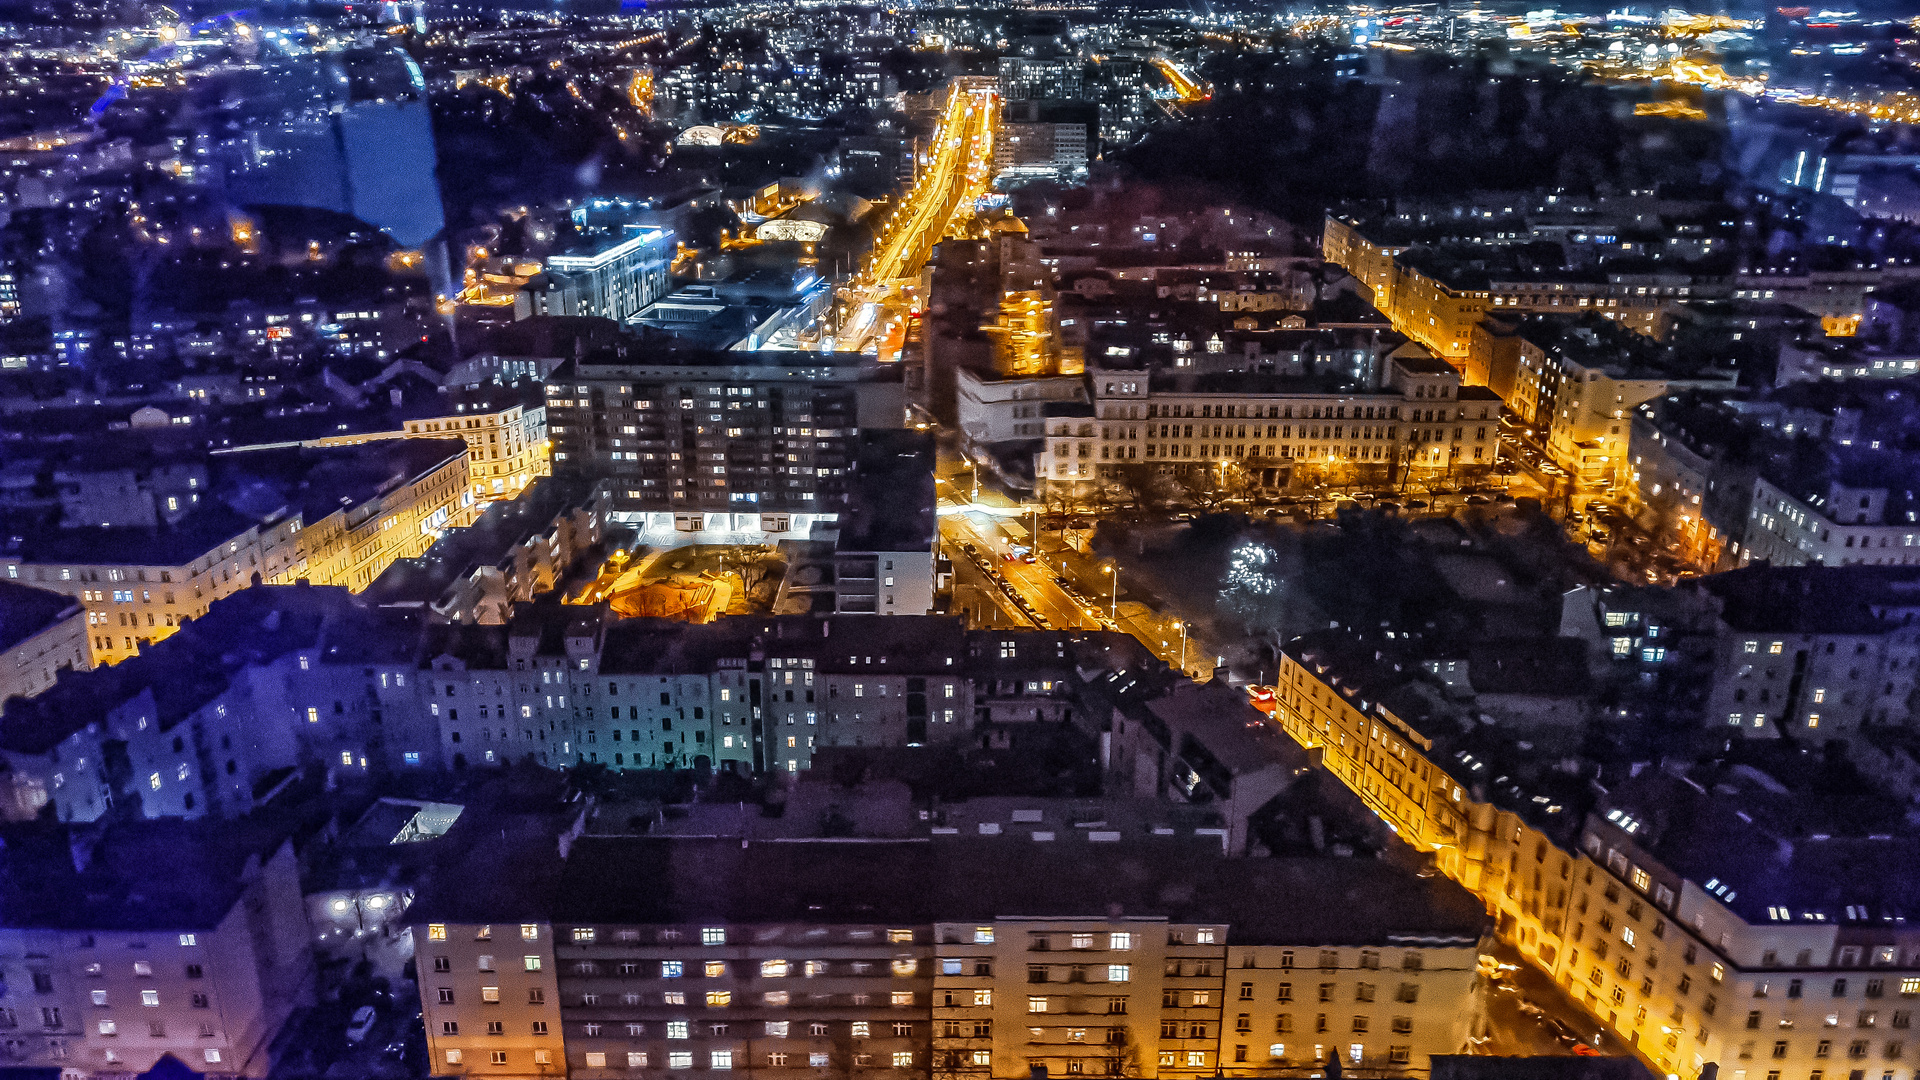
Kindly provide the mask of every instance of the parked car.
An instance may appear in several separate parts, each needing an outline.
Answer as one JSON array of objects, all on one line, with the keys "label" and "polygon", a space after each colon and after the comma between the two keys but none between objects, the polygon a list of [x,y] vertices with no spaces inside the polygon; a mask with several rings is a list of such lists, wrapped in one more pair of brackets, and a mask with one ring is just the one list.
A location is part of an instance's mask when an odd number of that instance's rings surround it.
[{"label": "parked car", "polygon": [[346,1030],[346,1038],[349,1044],[357,1044],[365,1040],[376,1022],[377,1016],[376,1010],[370,1005],[360,1007],[355,1011]]}]

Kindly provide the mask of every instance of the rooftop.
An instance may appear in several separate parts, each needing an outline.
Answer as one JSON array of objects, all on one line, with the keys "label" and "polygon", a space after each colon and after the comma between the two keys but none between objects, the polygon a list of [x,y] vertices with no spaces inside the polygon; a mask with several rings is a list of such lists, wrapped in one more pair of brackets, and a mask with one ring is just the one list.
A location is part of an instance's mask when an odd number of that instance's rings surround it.
[{"label": "rooftop", "polygon": [[553,913],[556,922],[661,924],[810,922],[912,925],[938,921],[987,922],[1008,916],[1117,917],[1228,925],[1228,944],[1472,944],[1484,928],[1484,909],[1460,887],[1442,878],[1423,879],[1379,860],[1283,859],[1228,860],[1207,840],[1150,837],[1115,843],[1049,843],[1014,837],[925,841],[762,841],[585,837],[575,844],[560,881]]},{"label": "rooftop", "polygon": [[79,613],[80,605],[66,595],[9,581],[0,581],[0,653],[10,649],[68,617]]},{"label": "rooftop", "polygon": [[31,822],[0,829],[0,922],[10,928],[44,928],[97,931],[188,930],[217,926],[239,897],[253,874],[289,837],[268,818],[255,817],[230,821],[153,820],[118,823],[100,833]]}]

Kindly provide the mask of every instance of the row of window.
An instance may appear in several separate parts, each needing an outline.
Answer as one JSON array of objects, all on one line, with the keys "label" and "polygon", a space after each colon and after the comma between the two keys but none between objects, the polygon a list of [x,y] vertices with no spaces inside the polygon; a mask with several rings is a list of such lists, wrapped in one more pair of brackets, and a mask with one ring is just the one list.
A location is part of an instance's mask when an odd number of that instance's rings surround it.
[{"label": "row of window", "polygon": [[[762,978],[785,978],[793,975],[810,978],[833,974],[830,962],[821,960],[799,962],[782,959],[770,959],[759,962],[759,973]],[[587,976],[609,974],[643,976],[654,962],[633,960],[616,962],[583,960],[572,962],[570,969],[573,974]],[[886,962],[883,970],[876,961],[844,961],[842,974],[869,975],[885,973],[901,977],[915,976],[919,969],[919,960],[900,957]],[[751,963],[730,965],[726,961],[710,960],[697,963],[694,968],[708,978],[722,978],[731,973],[739,977],[751,977]],[[687,963],[680,960],[658,961],[658,977],[664,979],[681,978],[687,974]],[[1126,981],[1124,971],[1117,981]],[[1109,965],[1124,969],[1127,965]]]},{"label": "row of window", "polygon": [[[1875,1010],[1861,1010],[1856,1014],[1855,1027],[1863,1029],[1875,1028],[1880,1016]],[[1889,1027],[1903,1030],[1911,1027],[1912,1015],[1910,1011],[1899,1010],[1891,1013],[1889,1020]],[[1761,1025],[1762,1014],[1760,1010],[1753,1010],[1748,1013],[1746,1025],[1747,1029],[1758,1029]],[[1822,1026],[1830,1028],[1839,1026],[1841,1021],[1839,1012],[1831,1012],[1822,1017]],[[1777,1025],[1784,1030],[1795,1027],[1796,1019],[1792,1017],[1781,1017]]]}]

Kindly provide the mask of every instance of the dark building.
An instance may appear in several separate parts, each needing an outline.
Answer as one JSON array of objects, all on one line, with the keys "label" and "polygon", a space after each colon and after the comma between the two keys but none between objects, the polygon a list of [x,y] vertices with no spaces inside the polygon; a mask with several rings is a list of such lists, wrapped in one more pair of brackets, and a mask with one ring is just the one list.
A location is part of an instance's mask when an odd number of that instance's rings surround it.
[{"label": "dark building", "polygon": [[647,352],[629,345],[591,354],[562,365],[547,381],[547,402],[555,473],[611,479],[613,516],[639,528],[642,541],[659,546],[698,542],[755,542],[811,538],[815,527],[836,528],[844,512],[862,429],[903,427],[907,402],[900,368],[851,353]]}]

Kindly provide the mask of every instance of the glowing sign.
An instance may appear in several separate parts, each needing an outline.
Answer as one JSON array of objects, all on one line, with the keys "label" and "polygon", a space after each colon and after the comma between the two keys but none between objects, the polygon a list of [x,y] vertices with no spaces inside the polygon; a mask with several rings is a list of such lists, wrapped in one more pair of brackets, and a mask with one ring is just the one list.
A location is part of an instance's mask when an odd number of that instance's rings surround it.
[{"label": "glowing sign", "polygon": [[677,136],[676,143],[683,146],[720,146],[725,136],[720,128],[709,125],[690,127]]},{"label": "glowing sign", "polygon": [[758,226],[755,233],[756,238],[763,241],[787,241],[816,242],[822,239],[828,230],[826,223],[801,219],[782,218],[768,221]]}]

